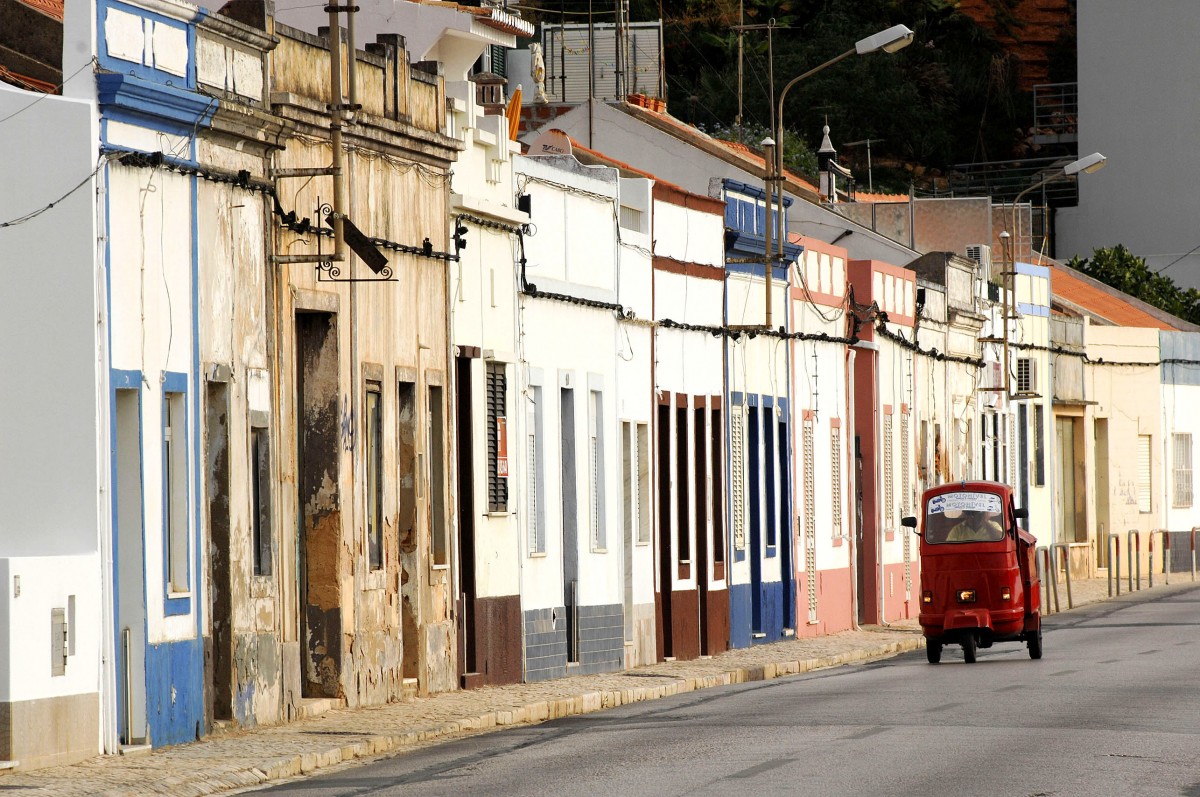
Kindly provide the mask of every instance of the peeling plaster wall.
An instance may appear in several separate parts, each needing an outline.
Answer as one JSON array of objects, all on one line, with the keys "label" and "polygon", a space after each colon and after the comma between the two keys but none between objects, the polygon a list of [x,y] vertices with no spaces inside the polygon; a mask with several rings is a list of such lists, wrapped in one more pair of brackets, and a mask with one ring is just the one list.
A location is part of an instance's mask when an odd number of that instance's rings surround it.
[{"label": "peeling plaster wall", "polygon": [[[245,727],[281,721],[282,692],[278,574],[280,523],[276,512],[265,531],[273,540],[264,575],[254,573],[253,498],[254,461],[250,442],[254,426],[265,430],[272,457],[280,450],[271,399],[268,237],[269,200],[258,194],[224,184],[202,182],[198,192],[199,238],[209,244],[200,248],[199,281],[200,360],[208,386],[223,385],[226,404],[227,483],[217,486],[208,483],[214,471],[206,469],[205,493],[217,488],[226,492],[229,550],[222,553],[228,566],[228,607],[219,607],[216,594],[207,595],[206,637],[216,640],[215,625],[227,622],[233,684],[220,684],[231,691],[231,704],[225,707],[238,724]],[[198,143],[198,161],[228,171],[248,170],[254,178],[266,178],[265,154],[260,147],[237,149],[234,143],[205,138]],[[211,535],[215,520],[205,512],[204,521],[208,541],[202,569],[210,576],[216,553]],[[272,508],[280,503],[270,480],[262,500]],[[211,453],[214,442],[205,432],[205,450]],[[211,671],[208,676],[210,693],[213,688]]]},{"label": "peeling plaster wall", "polygon": [[[312,471],[289,449],[280,464],[283,483],[302,486],[298,505],[294,486],[280,495],[288,516],[305,518],[299,527],[320,530],[309,533],[307,598],[289,586],[284,612],[305,612],[303,624],[285,619],[286,637],[299,639],[301,667],[308,671],[306,691],[344,698],[351,707],[400,699],[408,688],[424,693],[457,687],[450,474],[452,416],[450,412],[446,262],[385,249],[395,279],[387,283],[334,282],[307,263],[280,266],[278,291],[280,437],[287,442],[322,412],[296,405],[298,384],[314,388],[296,368],[303,342],[296,339],[299,319],[312,310],[337,321],[330,342],[337,360],[336,371],[321,369],[321,380],[334,379],[319,395],[334,397],[335,460],[318,490]],[[422,117],[380,118],[365,112],[345,131],[350,150],[345,160],[346,213],[365,235],[417,246],[427,237],[436,252],[447,249],[448,168],[455,143]],[[332,160],[327,130],[313,109],[325,107],[328,59],[316,38],[280,27],[283,39],[271,76],[280,100],[274,110],[297,126],[297,134],[274,157],[275,168],[325,166]],[[367,537],[366,440],[363,411],[368,384],[382,396],[382,569],[370,569]],[[333,200],[332,179],[321,177],[278,180],[280,203],[300,216],[321,219],[317,204]],[[295,254],[329,252],[331,240],[279,230],[276,236],[276,252]],[[393,62],[359,55],[360,85],[373,85],[373,76]],[[422,74],[406,90],[411,101],[441,89]],[[353,257],[339,265],[344,277],[369,277],[372,273]],[[445,561],[434,563],[434,533],[445,534]],[[443,460],[440,504],[433,499],[436,458]],[[293,560],[297,540],[280,540],[282,559]],[[430,432],[433,411],[440,411],[442,433],[435,438]],[[301,627],[319,631],[320,640],[300,638]],[[318,645],[325,665],[320,674],[313,669]],[[298,584],[291,573],[280,583]],[[392,117],[395,109],[378,107]]]}]

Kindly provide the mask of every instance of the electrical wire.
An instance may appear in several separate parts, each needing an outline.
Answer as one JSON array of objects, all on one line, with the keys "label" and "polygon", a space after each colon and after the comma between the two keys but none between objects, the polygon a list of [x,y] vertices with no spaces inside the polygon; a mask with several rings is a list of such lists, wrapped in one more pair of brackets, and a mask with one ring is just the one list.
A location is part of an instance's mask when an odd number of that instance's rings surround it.
[{"label": "electrical wire", "polygon": [[106,154],[101,156],[97,165],[86,177],[60,197],[40,208],[10,220],[0,223],[0,229],[16,226],[32,220],[54,208],[82,188],[90,183],[93,178],[100,172],[107,163],[114,159],[112,155]]},{"label": "electrical wire", "polygon": [[89,66],[96,66],[98,63],[96,56],[92,56],[80,66],[77,70],[67,77],[50,92],[43,93],[36,99],[14,112],[4,117],[0,118],[0,125],[23,113],[44,100],[48,97],[53,96],[57,96],[57,92],[61,90],[69,81],[81,73]]}]

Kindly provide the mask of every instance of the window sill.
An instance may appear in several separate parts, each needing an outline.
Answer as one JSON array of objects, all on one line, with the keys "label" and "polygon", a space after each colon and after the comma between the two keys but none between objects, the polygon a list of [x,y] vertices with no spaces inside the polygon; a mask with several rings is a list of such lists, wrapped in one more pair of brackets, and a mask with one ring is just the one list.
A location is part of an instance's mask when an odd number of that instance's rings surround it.
[{"label": "window sill", "polygon": [[170,617],[188,615],[191,613],[191,606],[192,596],[190,592],[184,593],[167,593],[164,602],[164,615]]}]

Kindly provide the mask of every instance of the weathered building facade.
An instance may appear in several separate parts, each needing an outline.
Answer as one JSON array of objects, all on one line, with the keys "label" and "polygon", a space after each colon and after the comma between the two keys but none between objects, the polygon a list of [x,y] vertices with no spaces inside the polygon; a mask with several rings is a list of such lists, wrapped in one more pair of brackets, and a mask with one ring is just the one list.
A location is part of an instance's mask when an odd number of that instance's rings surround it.
[{"label": "weathered building facade", "polygon": [[[371,268],[347,252],[346,260],[317,265],[286,262],[288,256],[330,253],[329,237],[292,226],[276,231],[274,297],[278,368],[275,386],[286,453],[279,459],[280,482],[292,486],[280,501],[280,527],[299,530],[281,539],[283,676],[289,701],[333,696],[355,706],[397,699],[408,689],[424,693],[457,687],[454,558],[451,521],[452,429],[449,345],[447,221],[450,164],[460,145],[444,133],[445,88],[439,76],[413,68],[395,40],[384,39],[372,53],[357,53],[357,92],[332,97],[324,75],[331,74],[327,41],[277,25],[280,43],[271,56],[274,111],[296,129],[286,148],[275,153],[272,164],[281,208],[327,228],[331,202],[343,201],[340,211],[387,253],[386,281],[374,281]],[[352,120],[335,110],[344,129],[344,200],[329,176],[284,171],[318,169],[333,163],[330,121],[323,109],[356,99],[362,106]]]}]

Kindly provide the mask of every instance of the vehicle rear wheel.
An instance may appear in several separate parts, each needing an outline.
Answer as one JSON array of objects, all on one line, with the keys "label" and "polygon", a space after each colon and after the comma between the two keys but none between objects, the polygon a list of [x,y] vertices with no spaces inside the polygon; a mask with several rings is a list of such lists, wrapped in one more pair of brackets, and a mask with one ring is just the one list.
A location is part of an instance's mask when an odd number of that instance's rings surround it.
[{"label": "vehicle rear wheel", "polygon": [[926,649],[927,653],[927,659],[930,664],[936,664],[940,663],[943,648],[943,644],[940,642],[927,641]]},{"label": "vehicle rear wheel", "polygon": [[1040,660],[1042,657],[1042,632],[1040,626],[1037,629],[1027,640],[1027,645],[1030,658],[1034,660]]},{"label": "vehicle rear wheel", "polygon": [[962,645],[965,662],[969,664],[976,662],[977,644],[976,637],[972,632],[963,638]]}]

